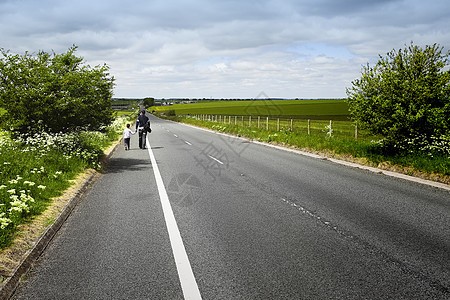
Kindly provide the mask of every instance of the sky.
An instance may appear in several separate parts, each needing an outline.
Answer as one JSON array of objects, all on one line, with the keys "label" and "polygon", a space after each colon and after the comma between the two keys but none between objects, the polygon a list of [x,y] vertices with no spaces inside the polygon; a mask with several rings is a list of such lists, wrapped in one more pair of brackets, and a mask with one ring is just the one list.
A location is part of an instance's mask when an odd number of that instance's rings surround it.
[{"label": "sky", "polygon": [[412,42],[422,47],[436,43],[450,51],[450,1],[444,0],[186,0],[0,0],[0,48],[21,54],[42,51],[64,53],[74,44],[78,47],[76,55],[82,57],[87,65],[94,66],[106,64],[115,80],[114,97],[121,98],[275,98],[304,99],[327,98],[344,98],[353,80],[361,77],[362,65],[374,65],[380,56],[394,49],[404,48]]}]

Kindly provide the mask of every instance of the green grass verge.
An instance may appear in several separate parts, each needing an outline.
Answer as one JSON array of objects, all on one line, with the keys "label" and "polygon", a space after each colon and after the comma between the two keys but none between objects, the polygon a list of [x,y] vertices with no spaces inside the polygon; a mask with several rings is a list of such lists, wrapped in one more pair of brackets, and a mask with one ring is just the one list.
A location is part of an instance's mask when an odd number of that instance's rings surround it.
[{"label": "green grass verge", "polygon": [[133,114],[133,116],[137,113],[134,111],[116,111],[115,113],[117,117],[124,116],[132,116]]},{"label": "green grass verge", "polygon": [[119,118],[104,132],[81,132],[66,134],[51,134],[41,133],[25,139],[17,138],[12,140],[8,132],[0,132],[0,250],[11,244],[18,225],[29,221],[35,216],[41,214],[51,203],[51,199],[59,195],[71,185],[70,180],[88,168],[99,169],[104,150],[119,138],[127,122],[135,121],[133,115],[133,119]]}]

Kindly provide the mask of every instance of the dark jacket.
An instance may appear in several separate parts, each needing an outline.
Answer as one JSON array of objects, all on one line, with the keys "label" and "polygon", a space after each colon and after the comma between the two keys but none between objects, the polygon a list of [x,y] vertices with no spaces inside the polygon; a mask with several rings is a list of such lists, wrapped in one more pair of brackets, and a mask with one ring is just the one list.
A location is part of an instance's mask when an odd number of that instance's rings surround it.
[{"label": "dark jacket", "polygon": [[147,124],[149,124],[149,118],[147,116],[143,115],[139,115],[139,116],[136,122],[136,129],[138,129],[138,127],[143,127]]}]

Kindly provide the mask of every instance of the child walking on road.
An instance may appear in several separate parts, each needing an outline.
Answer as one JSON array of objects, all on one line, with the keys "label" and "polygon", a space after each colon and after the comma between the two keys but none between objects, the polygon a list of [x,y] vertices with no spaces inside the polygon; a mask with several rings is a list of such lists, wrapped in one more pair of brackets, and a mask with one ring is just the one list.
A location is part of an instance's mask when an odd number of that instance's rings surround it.
[{"label": "child walking on road", "polygon": [[130,124],[127,124],[126,127],[127,127],[123,132],[123,138],[125,149],[125,150],[129,150],[130,148],[130,143],[131,135],[133,135],[137,132],[133,132],[130,128]]}]

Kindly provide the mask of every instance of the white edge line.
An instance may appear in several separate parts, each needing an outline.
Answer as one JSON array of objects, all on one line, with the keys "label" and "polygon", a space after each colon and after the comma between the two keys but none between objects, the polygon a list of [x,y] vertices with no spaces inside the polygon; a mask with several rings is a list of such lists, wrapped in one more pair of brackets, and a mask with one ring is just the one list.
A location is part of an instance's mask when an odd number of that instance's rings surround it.
[{"label": "white edge line", "polygon": [[291,152],[310,157],[318,159],[327,160],[332,162],[338,164],[350,167],[355,168],[366,170],[374,173],[383,174],[387,176],[404,179],[409,181],[426,185],[450,191],[450,185],[443,183],[433,181],[412,176],[404,174],[372,167],[367,166],[332,158],[330,158],[312,153],[307,152],[295,149],[291,149],[263,142],[254,141],[249,139],[228,134],[214,131],[212,130],[194,126],[189,124],[179,123],[179,124],[193,128],[221,135],[238,139],[265,146],[274,148],[285,151]]},{"label": "white edge line", "polygon": [[172,249],[183,293],[185,299],[202,299],[192,268],[183,243],[182,239],[165,187],[154,155],[147,136],[146,140],[147,146],[159,193],[167,228]]}]

